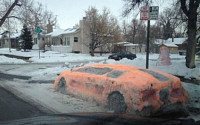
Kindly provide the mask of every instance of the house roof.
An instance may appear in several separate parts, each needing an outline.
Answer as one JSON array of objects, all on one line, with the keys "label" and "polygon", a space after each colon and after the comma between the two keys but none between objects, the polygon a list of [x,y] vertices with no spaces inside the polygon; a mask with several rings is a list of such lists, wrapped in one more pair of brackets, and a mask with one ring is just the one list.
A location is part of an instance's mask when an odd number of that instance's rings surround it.
[{"label": "house roof", "polygon": [[139,44],[136,44],[131,43],[123,45],[128,47],[129,45],[130,47],[133,46],[139,46]]},{"label": "house roof", "polygon": [[127,46],[125,47],[132,46],[139,46],[139,44],[135,44],[128,42],[119,42],[114,44],[124,46]]},{"label": "house roof", "polygon": [[177,45],[180,45],[186,42],[187,38],[174,38],[174,42],[172,42],[172,38],[170,38],[166,40],[160,39],[156,39],[154,43],[158,45],[162,45],[163,44],[169,47],[177,47]]},{"label": "house roof", "polygon": [[114,43],[118,45],[130,44],[130,42],[127,42],[123,41],[125,42],[122,42]]},{"label": "house roof", "polygon": [[168,47],[178,47],[178,46],[172,43],[164,43],[159,46],[164,45]]},{"label": "house roof", "polygon": [[46,36],[52,36],[53,37],[58,36],[65,31],[62,29],[53,29],[53,32],[46,34]]},{"label": "house roof", "polygon": [[78,30],[80,29],[76,27],[77,28],[70,28],[63,30],[65,29],[54,29],[53,32],[46,34],[46,36],[50,36],[55,37],[62,35],[73,33],[77,31]]},{"label": "house roof", "polygon": [[22,32],[15,32],[11,34],[10,38],[15,38],[20,37],[21,33]]},{"label": "house roof", "polygon": [[64,31],[62,34],[62,35],[67,34],[73,33],[77,31],[78,30],[80,29],[78,28],[69,28],[65,30]]}]

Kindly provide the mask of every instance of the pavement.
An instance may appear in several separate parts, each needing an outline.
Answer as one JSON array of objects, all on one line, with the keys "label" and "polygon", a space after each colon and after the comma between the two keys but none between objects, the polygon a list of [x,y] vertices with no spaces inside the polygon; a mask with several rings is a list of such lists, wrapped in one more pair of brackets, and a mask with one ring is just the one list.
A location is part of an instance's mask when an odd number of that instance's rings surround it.
[{"label": "pavement", "polygon": [[56,66],[53,64],[47,65],[43,64],[41,65],[0,65],[0,121],[7,121],[19,119],[32,117],[39,116],[47,115],[49,112],[48,113],[42,110],[37,106],[27,102],[13,94],[12,91],[6,89],[1,86],[2,83],[4,82],[4,83],[8,81],[16,82],[17,81],[16,79],[29,81],[29,83],[40,82],[53,82],[51,81],[42,81],[36,80],[38,81],[30,80],[31,78],[30,76],[18,75],[6,73],[8,71],[13,70],[17,70],[23,68],[26,70],[30,70],[30,68],[36,68]]},{"label": "pavement", "polygon": [[17,97],[13,94],[5,89],[1,87],[0,88],[0,121],[7,121],[19,119],[31,117],[37,116],[41,116],[47,114],[41,111],[36,107],[28,103]]}]

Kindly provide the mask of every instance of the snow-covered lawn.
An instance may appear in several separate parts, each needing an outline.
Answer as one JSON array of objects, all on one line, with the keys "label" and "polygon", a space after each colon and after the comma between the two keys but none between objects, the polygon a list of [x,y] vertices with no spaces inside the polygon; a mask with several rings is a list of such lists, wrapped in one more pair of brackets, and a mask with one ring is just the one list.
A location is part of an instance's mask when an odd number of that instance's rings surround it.
[{"label": "snow-covered lawn", "polygon": [[[146,55],[145,53],[137,54],[137,58],[133,60],[124,59],[119,61],[111,60],[107,60],[109,54],[101,56],[98,56],[92,57],[88,54],[82,54],[66,53],[62,53],[50,51],[44,52],[46,53],[41,52],[40,54],[41,58],[39,60],[39,57],[38,50],[33,50],[29,52],[25,52],[17,51],[14,49],[12,49],[12,52],[9,52],[7,47],[2,49],[0,49],[0,54],[8,54],[21,56],[30,57],[32,57],[28,60],[33,62],[31,63],[58,63],[58,62],[69,65],[74,62],[79,63],[83,63],[92,62],[89,64],[94,64],[92,63],[102,61],[99,63],[118,64],[132,65],[134,66],[145,67],[146,65]],[[159,54],[150,54],[149,68],[152,69],[156,70],[160,70],[174,75],[183,76],[186,78],[195,78],[200,80],[200,61],[196,61],[197,67],[194,69],[188,69],[185,65],[185,56],[181,56],[177,54],[170,54],[172,65],[168,66],[160,66],[156,65]],[[4,56],[0,56],[0,63],[28,63],[20,59],[8,58]],[[53,72],[57,71],[59,74],[62,70],[63,72],[63,67],[58,67],[55,69],[48,69],[51,70],[47,72]],[[41,73],[45,71],[41,71],[40,73]]]},{"label": "snow-covered lawn", "polygon": [[[0,49],[0,54],[7,54],[20,56],[27,57],[32,57],[28,60],[31,61],[33,63],[47,63],[66,62],[77,62],[94,61],[100,61],[105,59],[108,57],[102,57],[98,56],[92,57],[88,54],[82,54],[66,53],[61,53],[52,51],[40,52],[40,59],[39,56],[39,50],[32,50],[29,52],[17,51],[14,49],[11,50],[11,52],[9,52],[8,48],[2,48],[4,49]],[[20,60],[21,61],[20,59],[16,59],[16,62]],[[6,62],[9,62],[9,60],[6,60]]]}]

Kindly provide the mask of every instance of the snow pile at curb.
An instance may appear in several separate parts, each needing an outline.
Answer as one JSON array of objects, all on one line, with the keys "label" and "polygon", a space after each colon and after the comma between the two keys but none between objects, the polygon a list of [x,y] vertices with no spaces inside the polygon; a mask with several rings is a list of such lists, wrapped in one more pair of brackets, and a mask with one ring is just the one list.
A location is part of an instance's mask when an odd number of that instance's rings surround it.
[{"label": "snow pile at curb", "polygon": [[28,63],[20,59],[10,58],[4,56],[0,56],[0,63],[13,64],[17,64]]}]

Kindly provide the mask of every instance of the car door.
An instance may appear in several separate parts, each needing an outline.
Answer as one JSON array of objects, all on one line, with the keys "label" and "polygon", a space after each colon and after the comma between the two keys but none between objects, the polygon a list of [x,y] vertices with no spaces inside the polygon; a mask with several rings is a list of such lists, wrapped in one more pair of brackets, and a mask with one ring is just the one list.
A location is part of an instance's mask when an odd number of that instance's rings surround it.
[{"label": "car door", "polygon": [[82,82],[83,86],[82,91],[83,89],[85,94],[86,92],[87,96],[93,96],[94,98],[98,98],[99,95],[100,97],[104,90],[103,82],[105,79],[104,73],[105,74],[112,71],[112,69],[111,68],[103,67],[87,67],[79,69],[76,71],[80,73],[83,80],[79,82]]}]

